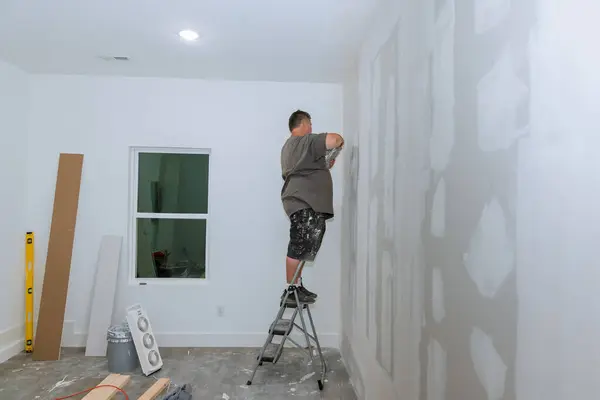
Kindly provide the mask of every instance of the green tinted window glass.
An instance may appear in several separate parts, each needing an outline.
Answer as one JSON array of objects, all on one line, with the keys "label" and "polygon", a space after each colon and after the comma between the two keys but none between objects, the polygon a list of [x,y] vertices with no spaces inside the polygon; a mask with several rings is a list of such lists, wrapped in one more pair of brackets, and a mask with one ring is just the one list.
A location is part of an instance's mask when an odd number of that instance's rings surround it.
[{"label": "green tinted window glass", "polygon": [[139,153],[138,168],[138,192],[137,211],[145,213],[183,213],[204,214],[208,213],[208,192],[209,154],[146,153]]},{"label": "green tinted window glass", "polygon": [[159,219],[137,218],[137,250],[136,277],[141,278],[206,278],[206,219]]}]

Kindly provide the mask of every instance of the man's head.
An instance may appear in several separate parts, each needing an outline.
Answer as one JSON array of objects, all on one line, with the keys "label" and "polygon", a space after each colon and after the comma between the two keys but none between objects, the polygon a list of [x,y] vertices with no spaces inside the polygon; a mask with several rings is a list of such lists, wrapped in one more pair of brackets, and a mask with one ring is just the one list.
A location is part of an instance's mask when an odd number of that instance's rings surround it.
[{"label": "man's head", "polygon": [[302,110],[298,110],[293,112],[289,118],[289,122],[288,123],[290,132],[295,135],[304,135],[312,133],[312,125],[311,118],[310,114]]}]

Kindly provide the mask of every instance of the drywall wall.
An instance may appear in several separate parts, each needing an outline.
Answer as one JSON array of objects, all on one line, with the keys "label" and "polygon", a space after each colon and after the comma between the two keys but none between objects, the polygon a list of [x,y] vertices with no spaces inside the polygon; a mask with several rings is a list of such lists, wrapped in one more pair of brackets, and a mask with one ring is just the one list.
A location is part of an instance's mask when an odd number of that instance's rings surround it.
[{"label": "drywall wall", "polygon": [[24,348],[24,242],[26,229],[25,220],[25,210],[27,155],[27,116],[28,84],[27,75],[19,69],[0,61],[0,133],[4,150],[0,162],[0,179],[3,185],[0,200],[0,252],[2,259],[0,266],[0,304],[11,306],[0,308],[0,362],[12,356]]},{"label": "drywall wall", "polygon": [[[424,310],[426,278],[432,279],[433,275],[426,272],[426,248],[423,237],[442,237],[448,225],[445,206],[450,182],[432,174],[433,169],[443,170],[449,162],[454,139],[454,128],[447,120],[451,115],[453,96],[444,78],[453,73],[447,47],[452,45],[452,38],[442,37],[438,44],[438,50],[433,58],[434,3],[390,4],[390,8],[382,9],[376,24],[362,51],[357,76],[346,81],[344,95],[344,129],[352,163],[346,171],[344,199],[342,251],[346,258],[342,265],[342,353],[359,398],[376,399],[419,399],[423,383],[432,388],[430,399],[444,399],[441,387],[447,381],[446,362],[449,353],[441,339],[429,341],[422,346],[427,316]],[[440,264],[436,280],[436,318],[445,319],[443,271]],[[442,32],[453,27],[453,14],[444,8],[439,19]],[[437,115],[432,114],[432,93],[434,89],[441,92],[437,99]],[[437,87],[432,80],[432,70],[436,77]],[[427,368],[427,373],[422,373],[421,365]],[[413,40],[420,35],[423,40]]]},{"label": "drywall wall", "polygon": [[597,105],[600,99],[599,57],[593,48],[600,7],[590,2],[471,0],[406,0],[385,5],[361,52],[359,71],[346,83],[344,123],[348,146],[356,159],[345,174],[342,289],[342,353],[360,398],[372,399],[459,400],[468,399],[566,399],[595,397],[600,389],[596,374],[600,366],[600,334],[597,260],[599,177]]},{"label": "drywall wall", "polygon": [[[211,149],[208,251],[208,279],[205,283],[129,285],[129,251],[135,250],[131,242],[123,244],[113,323],[123,320],[125,306],[140,301],[148,311],[161,346],[239,346],[262,345],[269,325],[276,314],[285,277],[284,265],[289,226],[280,202],[281,178],[280,149],[288,135],[287,118],[297,108],[307,109],[313,116],[315,131],[340,131],[342,122],[342,85],[298,84],[61,76],[31,76],[31,118],[29,156],[33,162],[28,174],[28,224],[38,231],[38,251],[44,255],[50,219],[58,152],[81,152],[85,156],[63,342],[67,346],[81,345],[87,330],[96,256],[102,235],[113,234],[128,237],[130,146],[205,148]],[[320,303],[314,307],[315,319],[325,345],[338,345],[339,320],[340,218],[335,218],[328,226],[321,253],[313,265],[306,268],[305,285],[319,294]],[[341,169],[333,168],[335,207],[339,210],[341,198]],[[42,280],[43,260],[40,256],[36,265],[39,271],[35,282]]]},{"label": "drywall wall", "polygon": [[567,3],[559,1],[426,0],[397,3],[384,7],[362,51],[357,76],[348,80],[344,90],[346,139],[356,158],[346,175],[342,251],[347,254],[342,271],[342,353],[360,398],[377,399],[461,400],[466,399],[556,399],[593,398],[600,390],[597,374],[600,364],[598,309],[600,305],[597,241],[600,233],[600,213],[596,212],[600,198],[597,149],[600,144],[597,106],[600,102],[599,58],[595,42],[600,5],[582,0]]}]

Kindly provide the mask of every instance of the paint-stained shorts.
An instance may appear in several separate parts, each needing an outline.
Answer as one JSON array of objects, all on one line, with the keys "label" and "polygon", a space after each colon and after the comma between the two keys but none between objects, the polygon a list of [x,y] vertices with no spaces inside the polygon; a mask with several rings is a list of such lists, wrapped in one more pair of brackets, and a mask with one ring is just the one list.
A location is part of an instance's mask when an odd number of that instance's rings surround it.
[{"label": "paint-stained shorts", "polygon": [[316,212],[311,208],[306,208],[295,212],[290,217],[290,238],[288,246],[287,256],[293,259],[313,262],[319,250],[326,230],[326,215]]}]

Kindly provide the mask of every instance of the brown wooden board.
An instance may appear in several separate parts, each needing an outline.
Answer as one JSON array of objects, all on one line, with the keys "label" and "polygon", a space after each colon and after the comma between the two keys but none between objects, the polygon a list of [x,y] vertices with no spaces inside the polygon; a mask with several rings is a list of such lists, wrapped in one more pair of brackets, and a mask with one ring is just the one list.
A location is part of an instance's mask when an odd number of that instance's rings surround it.
[{"label": "brown wooden board", "polygon": [[[114,398],[120,391],[113,387],[100,387],[93,390],[86,395],[82,400],[109,400]],[[130,382],[131,376],[127,375],[111,374],[96,386],[106,385],[110,385],[115,386],[122,389]]]},{"label": "brown wooden board", "polygon": [[33,361],[39,361],[58,360],[60,356],[61,342],[72,255],[83,163],[83,154],[68,154],[60,153],[52,218],[44,276],[38,320],[34,344]]},{"label": "brown wooden board", "polygon": [[170,383],[170,378],[160,378],[145,392],[137,400],[154,400],[158,399],[158,396],[167,389]]}]

